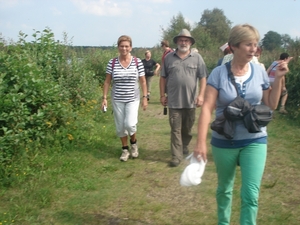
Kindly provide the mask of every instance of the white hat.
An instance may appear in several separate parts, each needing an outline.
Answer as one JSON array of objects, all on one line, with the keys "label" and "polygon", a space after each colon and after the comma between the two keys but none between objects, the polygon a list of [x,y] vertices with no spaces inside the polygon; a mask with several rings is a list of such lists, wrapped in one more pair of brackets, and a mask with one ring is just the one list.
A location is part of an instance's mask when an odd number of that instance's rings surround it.
[{"label": "white hat", "polygon": [[223,53],[224,51],[228,46],[228,43],[226,43],[220,47],[220,49]]},{"label": "white hat", "polygon": [[187,159],[191,158],[190,160],[190,164],[186,167],[182,174],[181,173],[180,182],[181,186],[191,186],[200,184],[202,181],[202,179],[201,178],[204,172],[206,163],[202,158],[200,162],[193,156],[193,153],[187,157]]}]

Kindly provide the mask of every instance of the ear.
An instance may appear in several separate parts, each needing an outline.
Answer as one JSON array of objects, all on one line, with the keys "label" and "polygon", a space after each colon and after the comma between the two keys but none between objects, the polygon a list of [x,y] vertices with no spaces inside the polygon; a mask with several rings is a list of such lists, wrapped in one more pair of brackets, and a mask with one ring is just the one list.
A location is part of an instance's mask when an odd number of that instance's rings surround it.
[{"label": "ear", "polygon": [[232,52],[238,47],[231,45],[228,47],[230,48]]}]

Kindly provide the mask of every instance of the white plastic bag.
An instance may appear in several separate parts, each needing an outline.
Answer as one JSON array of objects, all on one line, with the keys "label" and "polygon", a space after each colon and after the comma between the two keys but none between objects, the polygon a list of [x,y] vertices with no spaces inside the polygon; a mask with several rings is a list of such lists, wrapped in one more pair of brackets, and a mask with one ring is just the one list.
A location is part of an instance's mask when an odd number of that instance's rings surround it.
[{"label": "white plastic bag", "polygon": [[207,161],[204,161],[202,158],[199,162],[193,155],[193,153],[192,153],[185,159],[190,159],[190,163],[185,169],[181,175],[180,180],[181,187],[182,186],[189,186],[198,185],[200,184],[202,180],[201,178],[204,172]]}]

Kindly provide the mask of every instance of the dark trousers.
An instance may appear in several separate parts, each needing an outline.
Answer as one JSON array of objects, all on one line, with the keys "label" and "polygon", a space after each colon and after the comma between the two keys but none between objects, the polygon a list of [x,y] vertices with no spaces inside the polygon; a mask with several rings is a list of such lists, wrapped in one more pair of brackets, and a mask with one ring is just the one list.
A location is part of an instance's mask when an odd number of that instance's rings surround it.
[{"label": "dark trousers", "polygon": [[171,129],[171,149],[172,159],[177,159],[181,161],[183,158],[183,150],[187,149],[192,137],[191,131],[195,121],[195,113],[196,109],[195,108],[181,109],[171,109],[170,107],[169,112],[169,122]]}]

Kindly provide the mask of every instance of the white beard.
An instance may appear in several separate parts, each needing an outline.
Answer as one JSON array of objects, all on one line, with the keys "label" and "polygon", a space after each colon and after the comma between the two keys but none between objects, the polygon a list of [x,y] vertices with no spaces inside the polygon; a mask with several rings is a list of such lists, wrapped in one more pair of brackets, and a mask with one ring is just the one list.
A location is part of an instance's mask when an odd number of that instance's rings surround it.
[{"label": "white beard", "polygon": [[190,45],[184,46],[186,47],[182,47],[179,45],[177,45],[178,50],[181,52],[185,53],[189,51],[190,49]]}]

